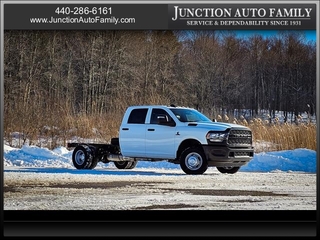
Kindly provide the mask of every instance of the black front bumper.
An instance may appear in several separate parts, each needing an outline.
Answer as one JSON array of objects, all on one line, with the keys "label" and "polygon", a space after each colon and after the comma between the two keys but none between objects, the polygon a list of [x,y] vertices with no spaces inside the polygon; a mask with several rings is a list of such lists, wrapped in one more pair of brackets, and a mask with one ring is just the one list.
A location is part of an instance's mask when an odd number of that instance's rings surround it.
[{"label": "black front bumper", "polygon": [[225,146],[224,146],[203,145],[204,152],[206,156],[208,163],[209,166],[226,167],[238,167],[242,166],[246,164],[252,159],[254,155],[254,151],[253,147],[237,148],[232,148]]}]

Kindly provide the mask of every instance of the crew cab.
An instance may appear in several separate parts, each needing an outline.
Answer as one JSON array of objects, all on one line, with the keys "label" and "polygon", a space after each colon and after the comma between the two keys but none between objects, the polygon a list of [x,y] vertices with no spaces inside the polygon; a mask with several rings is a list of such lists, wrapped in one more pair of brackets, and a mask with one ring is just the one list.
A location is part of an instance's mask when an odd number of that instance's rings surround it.
[{"label": "crew cab", "polygon": [[232,174],[237,172],[241,166],[245,165],[254,157],[254,150],[252,142],[252,131],[247,127],[242,125],[212,121],[205,115],[193,108],[161,105],[144,105],[142,106],[132,106],[128,107],[124,114],[119,130],[119,137],[111,139],[111,144],[81,143],[69,143],[67,147],[74,147],[72,158],[74,166],[78,169],[92,169],[100,162],[106,163],[113,162],[118,169],[131,169],[135,167],[138,161],[167,161],[174,164],[179,164],[182,170],[187,174],[203,174],[210,167],[215,167],[222,173],[228,173]]}]

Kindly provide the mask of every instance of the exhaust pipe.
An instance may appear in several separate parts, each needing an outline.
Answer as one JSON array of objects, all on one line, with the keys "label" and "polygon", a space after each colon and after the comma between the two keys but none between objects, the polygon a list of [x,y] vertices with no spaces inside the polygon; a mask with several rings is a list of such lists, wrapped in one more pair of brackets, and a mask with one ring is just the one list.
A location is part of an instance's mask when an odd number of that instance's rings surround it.
[{"label": "exhaust pipe", "polygon": [[110,161],[135,161],[135,158],[125,157],[120,154],[108,154],[107,156],[107,160]]}]

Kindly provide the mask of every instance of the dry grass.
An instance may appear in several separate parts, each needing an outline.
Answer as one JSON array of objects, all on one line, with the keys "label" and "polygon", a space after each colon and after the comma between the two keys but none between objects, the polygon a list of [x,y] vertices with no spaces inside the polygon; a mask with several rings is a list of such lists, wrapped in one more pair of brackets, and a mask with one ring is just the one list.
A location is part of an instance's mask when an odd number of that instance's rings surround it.
[{"label": "dry grass", "polygon": [[[84,114],[80,114],[76,116],[65,113],[55,117],[49,116],[45,118],[46,122],[40,119],[33,119],[23,124],[10,124],[5,130],[4,138],[13,146],[12,130],[17,129],[21,134],[22,138],[17,147],[21,147],[26,140],[29,139],[29,144],[52,149],[59,146],[66,146],[68,141],[107,143],[114,137],[118,137],[118,130],[120,126],[122,118],[122,114],[118,114],[106,113],[101,116],[91,116]],[[226,116],[222,117],[218,116],[217,121],[231,122],[247,126],[252,130],[255,149],[255,152],[269,151],[290,150],[298,148],[304,148],[316,150],[316,134],[317,128],[315,123],[303,123],[295,124],[281,123],[276,119],[271,123],[257,118],[247,122],[245,118],[241,117],[240,120]]]},{"label": "dry grass", "polygon": [[[112,137],[118,137],[118,131],[122,118],[120,115],[106,114],[102,116],[89,116],[85,114],[80,114],[76,116],[65,114],[58,117],[45,117],[46,121],[34,119],[33,120],[22,125],[17,120],[16,124],[11,124],[10,127],[5,128],[4,134],[4,138],[9,145],[15,147],[20,147],[24,144],[27,143],[31,145],[53,149],[59,146],[67,146],[67,142],[71,141],[74,142],[86,142],[109,143]],[[19,134],[15,133],[14,129],[17,129]]]},{"label": "dry grass", "polygon": [[234,118],[233,122],[239,124],[247,126],[252,130],[253,136],[253,140],[256,147],[256,152],[266,151],[270,151],[291,150],[298,148],[305,148],[313,150],[316,150],[317,146],[316,140],[317,128],[316,123],[306,123],[300,122],[291,124],[289,123],[281,123],[277,118],[271,123],[268,121],[264,121],[259,118],[256,118],[248,122],[243,118],[239,120],[235,119]]}]

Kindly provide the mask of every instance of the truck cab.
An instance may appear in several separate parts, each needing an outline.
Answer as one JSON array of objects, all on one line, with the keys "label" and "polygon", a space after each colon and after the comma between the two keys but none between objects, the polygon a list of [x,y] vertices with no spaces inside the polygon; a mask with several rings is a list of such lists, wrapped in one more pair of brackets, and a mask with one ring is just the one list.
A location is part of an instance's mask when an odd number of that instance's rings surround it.
[{"label": "truck cab", "polygon": [[176,130],[178,127],[173,114],[164,107],[160,106],[137,106],[135,107],[129,107],[126,112],[122,121],[119,133],[119,139],[121,151],[124,156],[164,159],[175,159],[175,151],[179,136]]},{"label": "truck cab", "polygon": [[251,130],[245,126],[234,124],[217,122],[213,122],[203,114],[192,108],[157,105],[146,106],[132,106],[127,109],[124,115],[119,131],[119,142],[122,155],[128,157],[155,160],[167,160],[171,162],[181,164],[181,154],[188,148],[193,148],[197,149],[196,154],[189,156],[184,165],[188,168],[193,164],[198,165],[200,156],[207,166],[216,166],[219,170],[227,172],[235,171],[252,159],[253,155],[252,138]]}]

